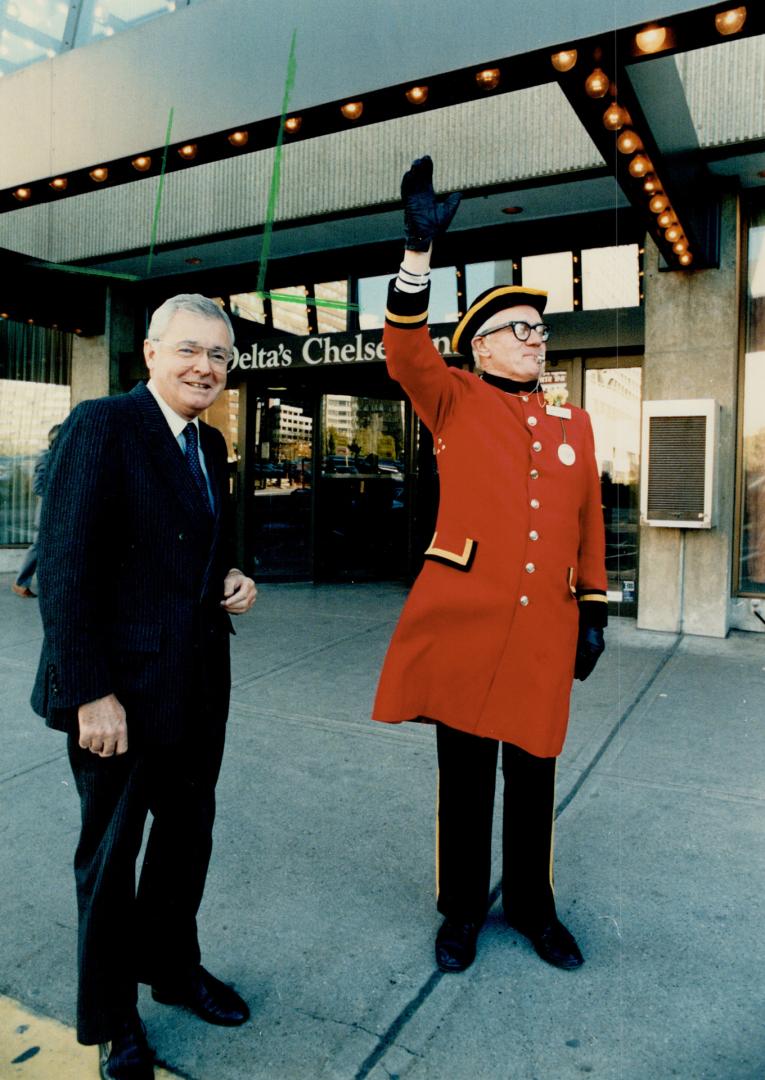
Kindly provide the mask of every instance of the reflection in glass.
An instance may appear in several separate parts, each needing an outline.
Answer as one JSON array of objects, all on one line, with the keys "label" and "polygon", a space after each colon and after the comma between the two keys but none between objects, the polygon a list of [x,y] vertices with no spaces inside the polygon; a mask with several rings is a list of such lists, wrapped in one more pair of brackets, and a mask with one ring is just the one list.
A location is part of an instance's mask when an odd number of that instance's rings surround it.
[{"label": "reflection in glass", "polygon": [[547,291],[548,298],[544,314],[574,311],[573,294],[573,260],[571,251],[539,255],[527,256],[522,259],[522,284],[529,288]]},{"label": "reflection in glass", "polygon": [[639,508],[638,488],[639,471],[641,387],[642,370],[638,367],[591,369],[585,372],[585,406],[592,420],[596,458],[600,475],[606,537],[606,559],[609,599],[631,602],[636,599],[637,573],[637,547]]},{"label": "reflection in glass", "polygon": [[35,463],[40,452],[48,447],[48,431],[54,425],[62,422],[68,414],[70,406],[70,387],[65,385],[54,385],[10,379],[0,379],[0,545],[28,544],[32,541],[36,502],[32,487],[32,482]]},{"label": "reflection in glass", "polygon": [[498,285],[510,285],[514,283],[514,269],[512,259],[494,261],[486,261],[478,263],[467,264],[465,268],[466,274],[466,295],[468,304],[472,303],[476,297],[489,288]]},{"label": "reflection in glass", "polygon": [[314,284],[314,294],[317,302],[316,308],[318,333],[342,332],[348,329],[348,308],[328,306],[321,303],[322,300],[342,304],[348,304],[348,280]]},{"label": "reflection in glass", "polygon": [[740,563],[740,591],[747,593],[765,594],[765,226],[751,228],[749,235],[748,303],[749,309],[747,350],[744,372],[743,450],[743,485]]},{"label": "reflection in glass", "polygon": [[[431,286],[428,321],[432,324],[455,323],[459,320],[458,310],[457,281],[455,267],[444,267],[431,270]],[[387,302],[388,285],[392,278],[390,274],[360,279],[358,284],[359,296],[359,325],[362,330],[380,328],[384,327],[384,319]]]},{"label": "reflection in glass", "polygon": [[[303,336],[308,334],[309,330],[307,306],[305,300],[307,293],[304,285],[279,288],[272,290],[271,305],[273,328],[289,333]],[[274,299],[276,295],[287,297],[295,297],[294,301],[285,299]]]},{"label": "reflection in glass", "polygon": [[240,456],[238,444],[239,416],[239,391],[235,389],[227,389],[222,392],[210,408],[201,413],[201,419],[205,422],[218,429],[223,435],[226,442],[229,471],[229,493],[236,495],[235,489],[237,472],[237,466]]},{"label": "reflection in glass", "polygon": [[341,395],[326,395],[322,404],[322,437],[321,482],[317,502],[317,572],[320,577],[338,580],[353,580],[396,577],[403,573],[406,556],[404,433],[405,402]]},{"label": "reflection in glass", "polygon": [[230,302],[232,314],[256,323],[265,324],[265,319],[264,301],[260,293],[254,292],[230,295]]},{"label": "reflection in glass", "polygon": [[391,279],[391,274],[364,278],[358,281],[359,323],[361,330],[382,328],[384,324],[384,318],[387,300],[388,283]]},{"label": "reflection in glass", "polygon": [[636,244],[587,249],[582,251],[582,310],[604,309],[639,306],[640,301],[639,250]]},{"label": "reflection in glass", "polygon": [[272,397],[258,397],[255,403],[253,441],[249,448],[252,464],[253,487],[248,500],[254,556],[254,569],[260,577],[309,577],[311,572],[311,505],[312,461],[311,457],[313,422],[310,403],[300,399]]},{"label": "reflection in glass", "polygon": [[166,15],[176,10],[178,6],[176,0],[82,0],[82,12],[78,24],[75,45],[79,46],[106,37],[110,37],[120,31],[161,15]]}]

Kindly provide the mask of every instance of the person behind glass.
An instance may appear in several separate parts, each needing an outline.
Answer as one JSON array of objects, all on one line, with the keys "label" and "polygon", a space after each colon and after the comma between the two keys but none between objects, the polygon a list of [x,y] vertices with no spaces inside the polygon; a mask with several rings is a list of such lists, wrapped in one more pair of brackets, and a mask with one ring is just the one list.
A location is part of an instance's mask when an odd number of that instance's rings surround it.
[{"label": "person behind glass", "polygon": [[546,292],[514,285],[495,285],[475,298],[454,332],[452,351],[475,358],[475,373],[447,367],[431,341],[427,327],[431,241],[449,226],[461,196],[437,200],[432,187],[432,162],[428,156],[414,162],[402,181],[406,238],[403,264],[389,288],[384,341],[389,372],[402,386],[433,436],[440,481],[440,502],[435,533],[391,641],[380,678],[373,716],[380,721],[430,720],[436,723],[438,767],[437,852],[437,906],[444,919],[435,939],[436,962],[443,972],[461,972],[474,961],[478,934],[486,916],[490,890],[492,822],[498,749],[501,744],[504,781],[502,897],[505,916],[547,962],[566,970],[584,962],[574,938],[557,918],[552,876],[555,765],[565,738],[572,678],[587,678],[604,648],[603,633],[607,618],[604,530],[591,424],[583,409],[547,405],[540,388],[549,328],[543,321]]},{"label": "person behind glass", "polygon": [[[246,613],[256,599],[254,582],[234,567],[225,442],[220,433],[197,419],[224,390],[234,335],[229,319],[211,298],[185,294],[168,299],[152,316],[143,355],[151,377],[127,394],[80,403],[62,426],[51,459],[40,530],[38,575],[44,642],[31,704],[50,726],[68,733],[68,754],[81,804],[82,826],[74,863],[79,917],[77,1035],[82,1044],[100,1044],[100,1076],[114,1080],[148,1080],[154,1075],[152,1055],[137,1008],[137,981],[150,983],[155,1001],[186,1007],[211,1024],[239,1025],[250,1015],[244,999],[201,967],[196,919],[211,854],[216,785],[223,749],[230,688],[229,641],[232,614]],[[135,867],[149,810],[153,818],[136,893]]]},{"label": "person behind glass", "polygon": [[26,553],[16,580],[11,587],[14,593],[25,598],[35,598],[36,594],[32,591],[31,586],[37,567],[37,545],[41,512],[41,501],[45,493],[46,488],[47,468],[51,449],[61,426],[57,423],[48,431],[48,447],[41,452],[35,464],[32,486],[33,492],[37,498],[34,521],[33,541]]}]

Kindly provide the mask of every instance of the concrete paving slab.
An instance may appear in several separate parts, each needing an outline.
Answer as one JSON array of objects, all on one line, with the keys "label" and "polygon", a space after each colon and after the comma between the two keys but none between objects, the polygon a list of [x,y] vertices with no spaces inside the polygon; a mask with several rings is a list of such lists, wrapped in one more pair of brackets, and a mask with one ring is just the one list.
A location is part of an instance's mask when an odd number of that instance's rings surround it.
[{"label": "concrete paving slab", "polygon": [[[238,621],[233,646],[235,687],[211,870],[199,923],[205,963],[243,992],[253,1006],[252,1022],[235,1031],[211,1028],[185,1012],[157,1005],[143,987],[140,1006],[161,1059],[190,1080],[387,1080],[562,1080],[592,1074],[607,1080],[751,1080],[762,1075],[763,1048],[753,1024],[760,968],[757,906],[765,876],[758,858],[757,731],[765,639],[742,634],[723,642],[638,631],[628,619],[612,623],[607,653],[591,679],[575,688],[569,739],[558,773],[557,884],[561,913],[579,937],[589,960],[579,973],[558,972],[543,965],[524,941],[493,916],[481,937],[478,963],[462,977],[442,976],[433,965],[435,748],[429,727],[376,725],[368,719],[380,662],[406,593],[401,585],[263,586],[253,615]],[[60,735],[46,731],[27,703],[41,635],[36,605],[13,596],[0,580],[0,719],[7,734],[0,774],[0,990],[40,1013],[71,1022],[74,1010],[74,890],[70,872],[79,812]]]},{"label": "concrete paving slab", "polygon": [[497,911],[482,935],[476,965],[462,976],[445,976],[369,1075],[376,1080],[393,1076],[415,1080],[470,1077],[476,1080],[573,1080],[589,1074],[608,1080],[680,1077],[684,1080],[752,1080],[763,1075],[765,1047],[761,1025],[762,994],[758,902],[763,866],[751,857],[759,834],[742,800],[711,800],[702,793],[668,791],[654,784],[649,798],[646,788],[597,775],[571,806],[557,861],[569,881],[577,883],[578,903],[564,901],[559,914],[575,933],[587,959],[579,971],[562,973],[542,963],[524,940],[504,925]]}]

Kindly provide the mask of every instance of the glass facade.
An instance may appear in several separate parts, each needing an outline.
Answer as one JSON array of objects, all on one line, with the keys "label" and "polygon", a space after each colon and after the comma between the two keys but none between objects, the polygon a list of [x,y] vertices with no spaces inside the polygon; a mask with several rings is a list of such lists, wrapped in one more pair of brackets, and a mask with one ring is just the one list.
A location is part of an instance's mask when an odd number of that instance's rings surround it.
[{"label": "glass facade", "polygon": [[606,537],[606,564],[609,600],[630,603],[636,601],[637,577],[637,548],[639,520],[640,427],[642,371],[640,367],[613,366],[585,370],[584,405],[591,418],[595,443],[595,453],[601,480],[601,491]]},{"label": "glass facade", "polygon": [[743,386],[741,537],[739,559],[739,589],[743,594],[765,595],[765,208],[761,208],[749,230],[749,250],[747,284],[748,314]]},{"label": "glass facade", "polygon": [[48,431],[65,419],[70,409],[70,393],[71,337],[59,332],[0,319],[0,546],[31,544],[34,537],[39,502],[32,485],[35,464],[40,453],[48,447]]},{"label": "glass facade", "polygon": [[0,9],[0,77],[41,60],[50,59],[65,50],[109,38],[122,31],[162,15],[167,15],[204,0],[67,0],[4,0]]}]

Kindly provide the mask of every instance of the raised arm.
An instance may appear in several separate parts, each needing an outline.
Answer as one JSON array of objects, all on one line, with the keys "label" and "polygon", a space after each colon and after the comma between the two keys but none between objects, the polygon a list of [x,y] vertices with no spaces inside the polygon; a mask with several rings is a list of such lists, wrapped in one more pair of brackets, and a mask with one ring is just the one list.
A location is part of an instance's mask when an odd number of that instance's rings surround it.
[{"label": "raised arm", "polygon": [[405,252],[398,276],[389,286],[384,337],[387,364],[390,375],[403,386],[419,415],[433,432],[441,427],[453,404],[454,382],[442,358],[432,344],[427,328],[428,306],[430,287],[430,259],[433,239],[447,229],[458,207],[462,195],[453,193],[440,200],[436,197],[432,184],[433,161],[427,156],[414,162],[403,178],[401,188],[404,210]]}]

